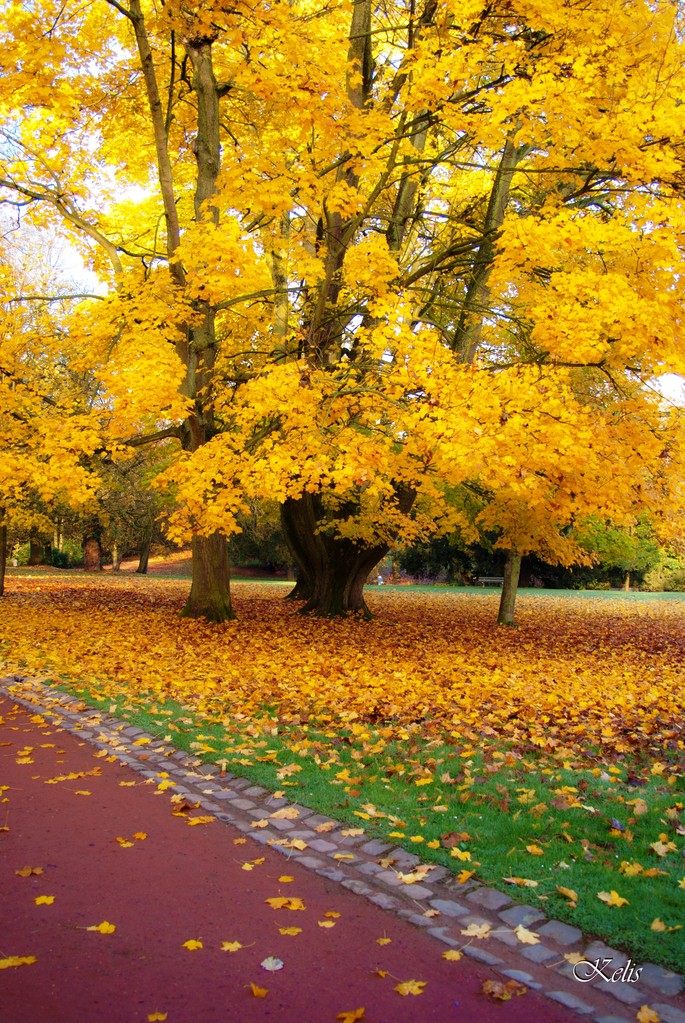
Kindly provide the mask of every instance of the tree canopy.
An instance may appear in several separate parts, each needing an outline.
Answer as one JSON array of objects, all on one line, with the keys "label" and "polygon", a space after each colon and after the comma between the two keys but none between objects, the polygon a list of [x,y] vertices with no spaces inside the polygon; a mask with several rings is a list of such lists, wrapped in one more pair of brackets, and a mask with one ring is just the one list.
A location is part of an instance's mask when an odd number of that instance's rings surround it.
[{"label": "tree canopy", "polygon": [[680,528],[683,449],[681,411],[667,407],[655,382],[665,372],[683,373],[682,310],[684,55],[680,6],[668,0],[580,3],[543,0],[357,0],[154,4],[136,0],[54,5],[38,0],[29,7],[10,3],[0,43],[3,80],[0,107],[2,201],[18,206],[23,220],[61,231],[80,248],[103,284],[103,295],[69,310],[74,370],[97,378],[100,441],[115,460],[146,439],[175,439],[178,455],[160,479],[176,500],[170,535],[193,542],[198,568],[187,612],[220,618],[230,614],[224,537],[235,531],[249,499],[268,497],[281,502],[285,530],[311,610],[335,611],[362,606],[362,580],[391,543],[459,529],[464,536],[495,530],[505,550],[568,564],[583,557],[571,528],[589,516],[628,526],[648,507],[665,535]]}]

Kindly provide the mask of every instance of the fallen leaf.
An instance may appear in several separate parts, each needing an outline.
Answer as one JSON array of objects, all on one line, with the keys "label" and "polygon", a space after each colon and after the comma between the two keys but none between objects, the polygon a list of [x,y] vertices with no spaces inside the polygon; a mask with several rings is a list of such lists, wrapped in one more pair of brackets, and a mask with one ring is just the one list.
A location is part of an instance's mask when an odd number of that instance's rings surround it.
[{"label": "fallen leaf", "polygon": [[34,901],[36,905],[49,905],[53,904],[55,900],[55,896],[49,896],[46,895],[37,897]]},{"label": "fallen leaf", "polygon": [[278,878],[278,882],[285,883],[290,883],[295,881],[294,877],[287,875],[283,875]]},{"label": "fallen leaf", "polygon": [[251,982],[250,986],[252,995],[258,998],[265,998],[268,993],[268,989],[263,988]]},{"label": "fallen leaf", "polygon": [[291,936],[295,936],[302,933],[302,928],[294,927],[287,927],[285,928],[279,928],[279,933],[283,935]]},{"label": "fallen leaf", "polygon": [[288,806],[280,809],[269,815],[273,819],[298,819],[301,813],[293,806]]},{"label": "fallen leaf", "polygon": [[147,1016],[148,1023],[162,1023],[168,1019],[168,1013],[155,1012]]},{"label": "fallen leaf", "polygon": [[537,934],[527,929],[521,924],[514,929],[514,933],[521,943],[533,945],[539,943],[540,940]]},{"label": "fallen leaf", "polygon": [[12,956],[0,959],[0,970],[5,969],[18,967],[24,965],[29,965],[37,962],[37,958],[34,956]]},{"label": "fallen leaf", "polygon": [[442,954],[442,958],[449,961],[459,961],[463,956],[463,952],[454,949],[450,949]]},{"label": "fallen leaf", "polygon": [[274,956],[270,956],[263,960],[260,964],[263,969],[269,972],[275,972],[280,970],[283,968],[284,964],[282,960]]},{"label": "fallen leaf", "polygon": [[468,928],[461,930],[461,934],[468,937],[474,937],[478,939],[485,939],[490,935],[492,928],[490,924],[486,923],[480,925],[476,923],[472,923]]},{"label": "fallen leaf", "polygon": [[338,823],[334,821],[328,821],[320,824],[313,829],[319,833],[326,833],[334,830]]},{"label": "fallen leaf", "polygon": [[335,926],[335,921],[327,920],[322,921],[318,921],[318,926],[322,928],[331,928]]},{"label": "fallen leaf", "polygon": [[15,874],[22,877],[28,877],[34,875],[41,875],[44,871],[42,867],[33,867],[27,866],[20,869],[15,870]]},{"label": "fallen leaf", "polygon": [[207,815],[190,818],[191,817],[186,818],[188,826],[194,826],[207,824],[216,820],[216,817],[211,815]]},{"label": "fallen leaf", "polygon": [[376,943],[381,946],[386,944],[391,943],[392,939],[386,937],[382,937],[382,938],[375,939]]},{"label": "fallen leaf", "polygon": [[190,939],[181,945],[188,950],[198,950],[203,948],[203,944],[202,941],[194,939]]},{"label": "fallen leaf", "polygon": [[620,907],[624,905],[629,904],[628,900],[620,896],[614,889],[609,892],[600,892],[597,896],[600,900],[611,906],[615,906]]},{"label": "fallen leaf", "polygon": [[364,1018],[365,1009],[362,1007],[355,1010],[339,1013],[336,1018],[342,1022],[340,1023],[356,1023]]},{"label": "fallen leaf", "polygon": [[423,982],[414,980],[408,980],[408,981],[400,983],[393,988],[399,994],[403,996],[412,995],[417,995],[422,994],[427,982]]},{"label": "fallen leaf", "polygon": [[99,924],[91,926],[84,928],[88,931],[98,932],[102,934],[111,934],[116,930],[116,926],[106,921],[104,921]]},{"label": "fallen leaf", "polygon": [[223,941],[220,946],[220,950],[225,951],[232,953],[237,951],[244,947],[239,941]]},{"label": "fallen leaf", "polygon": [[274,909],[305,910],[306,908],[302,900],[298,898],[280,897],[275,897],[264,900],[269,905]]},{"label": "fallen leaf", "polygon": [[639,1023],[660,1023],[661,1018],[659,1014],[646,1005],[643,1005],[637,1013],[636,1018]]},{"label": "fallen leaf", "polygon": [[482,992],[495,999],[504,1001],[508,1000],[515,995],[523,995],[527,993],[527,987],[516,980],[511,980],[505,983],[495,980],[485,980],[482,985]]}]

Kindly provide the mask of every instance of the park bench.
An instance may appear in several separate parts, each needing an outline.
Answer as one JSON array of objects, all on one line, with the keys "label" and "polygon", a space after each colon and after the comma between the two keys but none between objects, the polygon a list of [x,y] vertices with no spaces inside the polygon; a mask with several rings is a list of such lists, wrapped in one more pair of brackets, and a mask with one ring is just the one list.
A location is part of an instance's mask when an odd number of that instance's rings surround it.
[{"label": "park bench", "polygon": [[477,580],[477,585],[486,586],[486,585],[495,586],[502,586],[504,581],[503,577],[479,577]]}]

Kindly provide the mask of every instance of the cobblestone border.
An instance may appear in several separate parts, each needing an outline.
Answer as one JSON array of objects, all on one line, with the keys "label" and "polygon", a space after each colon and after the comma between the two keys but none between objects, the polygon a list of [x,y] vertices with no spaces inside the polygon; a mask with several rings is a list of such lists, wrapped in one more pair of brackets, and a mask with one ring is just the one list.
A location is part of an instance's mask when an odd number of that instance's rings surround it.
[{"label": "cobblestone border", "polygon": [[[18,704],[109,753],[148,780],[160,780],[160,773],[165,771],[174,791],[255,840],[297,861],[301,866],[368,899],[371,903],[408,921],[450,948],[462,949],[465,955],[505,977],[520,982],[595,1023],[634,1023],[638,1009],[646,1004],[666,1023],[685,1023],[684,978],[653,963],[641,964],[640,982],[595,980],[581,985],[563,955],[578,952],[586,959],[610,958],[615,969],[628,962],[628,956],[597,941],[589,942],[579,929],[557,920],[548,920],[538,907],[515,904],[509,895],[471,880],[462,886],[446,867],[431,865],[430,876],[408,886],[397,876],[421,865],[420,856],[366,835],[344,836],[347,825],[284,798],[276,799],[270,791],[185,753],[138,728],[85,705],[81,700],[24,676],[16,675],[0,679],[0,692]],[[494,933],[469,944],[461,932],[472,924],[489,924]],[[534,929],[540,940],[536,945],[523,945],[513,932],[518,925]],[[272,813],[288,806],[298,811],[297,818],[273,818]],[[307,845],[305,850],[283,846],[297,838]],[[267,819],[268,826],[255,827],[255,823]],[[324,824],[328,830],[316,831]]]}]

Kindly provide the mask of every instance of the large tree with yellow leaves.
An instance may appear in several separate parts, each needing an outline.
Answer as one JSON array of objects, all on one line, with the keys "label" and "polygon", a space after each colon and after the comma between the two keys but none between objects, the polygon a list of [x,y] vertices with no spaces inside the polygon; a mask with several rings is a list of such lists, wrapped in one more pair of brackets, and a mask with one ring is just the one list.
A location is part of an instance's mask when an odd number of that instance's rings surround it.
[{"label": "large tree with yellow leaves", "polygon": [[193,539],[194,579],[186,612],[219,620],[230,614],[225,543],[246,495],[277,497],[308,610],[326,614],[363,608],[363,580],[390,543],[442,529],[498,530],[513,581],[519,556],[533,550],[567,563],[578,557],[572,526],[589,514],[626,523],[647,505],[676,516],[682,503],[676,480],[683,457],[677,410],[666,411],[653,383],[661,372],[683,370],[681,253],[684,54],[678,5],[662,0],[580,5],[546,0],[415,0],[197,4],[102,0],[84,7],[66,1],[57,14],[50,3],[13,7],[0,43],[4,78],[2,178],[5,196],[91,246],[92,262],[111,287],[106,299],[82,306],[71,327],[83,337],[83,354],[109,396],[101,415],[111,443],[175,437],[180,456],[165,477],[177,500],[173,534]]}]

